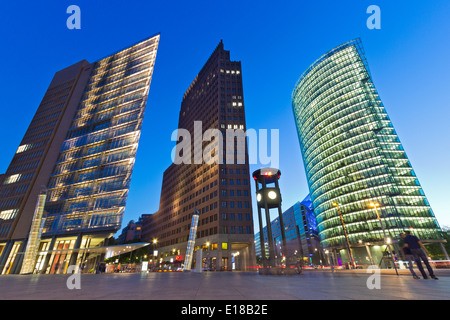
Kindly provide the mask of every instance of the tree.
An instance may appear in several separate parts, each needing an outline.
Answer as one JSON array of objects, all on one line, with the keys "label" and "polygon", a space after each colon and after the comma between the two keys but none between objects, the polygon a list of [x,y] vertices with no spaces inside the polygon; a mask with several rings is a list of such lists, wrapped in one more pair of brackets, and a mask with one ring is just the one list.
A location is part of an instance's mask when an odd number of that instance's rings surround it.
[{"label": "tree", "polygon": [[[437,260],[441,260],[445,259],[444,253],[442,251],[441,247],[439,243],[435,243],[433,244],[427,245],[427,248],[429,252],[432,259]],[[443,227],[442,228],[443,232],[442,233],[443,239],[447,241],[444,244],[445,249],[449,254],[450,252],[450,228],[446,226],[445,226]]]}]

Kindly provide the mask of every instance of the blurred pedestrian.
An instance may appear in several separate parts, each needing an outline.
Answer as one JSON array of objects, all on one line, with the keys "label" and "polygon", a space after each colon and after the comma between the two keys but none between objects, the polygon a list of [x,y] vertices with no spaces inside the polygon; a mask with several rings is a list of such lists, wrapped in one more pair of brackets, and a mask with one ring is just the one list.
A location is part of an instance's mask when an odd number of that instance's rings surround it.
[{"label": "blurred pedestrian", "polygon": [[406,234],[405,233],[401,233],[400,236],[401,240],[399,241],[399,245],[402,249],[404,253],[405,257],[408,262],[408,267],[414,279],[420,279],[420,278],[415,272],[413,268],[414,258],[414,256],[411,251],[409,247],[404,243],[404,239],[406,236]]}]

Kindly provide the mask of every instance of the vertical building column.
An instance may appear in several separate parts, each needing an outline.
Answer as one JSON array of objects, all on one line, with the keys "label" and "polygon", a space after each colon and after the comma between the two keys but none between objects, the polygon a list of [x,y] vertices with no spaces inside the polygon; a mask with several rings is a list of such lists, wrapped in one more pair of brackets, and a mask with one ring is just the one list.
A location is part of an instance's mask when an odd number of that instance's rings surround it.
[{"label": "vertical building column", "polygon": [[300,233],[300,228],[297,224],[296,226],[296,230],[298,242],[299,248],[299,252],[302,259],[303,262],[304,251],[303,248],[302,239]]},{"label": "vertical building column", "polygon": [[[98,264],[102,263],[102,261],[103,263],[106,255],[106,252],[102,252],[101,254],[100,252]],[[109,242],[109,238],[105,238],[105,240],[103,242],[103,246],[107,246]],[[130,265],[132,263],[131,259],[130,261]]]},{"label": "vertical building column", "polygon": [[371,264],[374,265],[374,263],[372,255],[370,249],[370,248],[366,243],[365,248],[366,246],[366,250],[368,254]]},{"label": "vertical building column", "polygon": [[[336,249],[333,249],[332,254],[334,262],[336,265],[339,265],[339,261],[337,257],[337,254]],[[342,264],[342,261],[341,262]]]},{"label": "vertical building column", "polygon": [[252,242],[250,242],[248,249],[249,260],[248,261],[249,267],[255,267],[256,265],[256,259],[255,248],[255,244],[253,240]]},{"label": "vertical building column", "polygon": [[216,271],[221,271],[222,263],[222,248],[220,244],[220,248],[218,244],[218,247],[216,257]]},{"label": "vertical building column", "polygon": [[74,245],[74,250],[71,255],[69,262],[69,267],[70,265],[74,265],[76,264],[79,253],[79,251],[81,244],[83,236],[81,232],[77,237],[76,241]]},{"label": "vertical building column", "polygon": [[[46,255],[42,269],[42,272],[40,273],[44,274],[46,271],[46,270],[48,267],[49,262],[52,255],[52,253],[50,252],[48,252]],[[56,237],[54,235],[51,240],[49,245],[48,250],[49,251],[52,251],[56,241]]]},{"label": "vertical building column", "polygon": [[445,247],[442,242],[440,242],[440,246],[443,253],[446,259],[446,260],[450,260],[450,258],[445,248]]},{"label": "vertical building column", "polygon": [[245,247],[245,248],[241,250],[242,259],[240,260],[242,261],[241,265],[242,271],[247,271],[249,266],[249,257],[250,259],[249,252],[249,247]]},{"label": "vertical building column", "polygon": [[20,271],[25,253],[28,240],[29,239],[24,239],[17,253],[15,258],[11,269],[10,274],[18,274]]}]

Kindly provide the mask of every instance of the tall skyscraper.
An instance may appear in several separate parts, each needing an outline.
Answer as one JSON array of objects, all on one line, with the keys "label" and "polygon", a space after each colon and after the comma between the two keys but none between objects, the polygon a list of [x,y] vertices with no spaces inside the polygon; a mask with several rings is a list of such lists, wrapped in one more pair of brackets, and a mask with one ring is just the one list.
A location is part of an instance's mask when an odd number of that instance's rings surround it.
[{"label": "tall skyscraper", "polygon": [[[250,178],[247,149],[245,145],[245,159],[244,164],[237,160],[240,156],[238,149],[230,156],[234,161],[223,163],[217,160],[210,163],[204,158],[215,157],[222,153],[224,162],[226,157],[226,143],[220,146],[221,150],[212,148],[210,141],[218,141],[221,137],[205,138],[210,129],[220,130],[224,141],[227,129],[245,129],[245,118],[241,66],[240,62],[230,60],[230,52],[224,50],[222,40],[185,93],[181,105],[178,128],[190,134],[191,140],[183,151],[192,150],[192,154],[182,154],[187,162],[178,164],[174,162],[164,173],[159,210],[144,222],[143,233],[150,238],[145,240],[149,242],[156,238],[160,258],[164,262],[177,261],[182,262],[186,253],[191,222],[195,209],[200,212],[195,247],[204,249],[203,262],[205,267],[217,270],[244,269],[250,261],[254,261],[253,224],[250,189]],[[232,139],[231,144],[237,144],[236,139]]]},{"label": "tall skyscraper", "polygon": [[373,83],[361,42],[357,39],[338,46],[322,56],[309,67],[302,75],[295,86],[292,96],[292,106],[310,193],[318,224],[319,231],[324,247],[338,249],[344,257],[347,239],[358,263],[364,263],[381,254],[373,245],[381,245],[385,243],[383,228],[392,241],[406,228],[425,242],[438,242],[442,239],[440,228],[422,188],[377,92]]},{"label": "tall skyscraper", "polygon": [[[93,63],[84,60],[56,73],[26,133],[3,178],[0,191],[0,273],[4,274],[20,272],[36,207],[44,205],[41,240],[38,244],[38,256],[34,266],[30,267],[33,272],[63,273],[69,264],[79,264],[87,258],[86,248],[97,246],[120,229],[134,163],[159,40],[158,34]],[[39,203],[40,196],[43,192],[46,196],[45,204]]]}]

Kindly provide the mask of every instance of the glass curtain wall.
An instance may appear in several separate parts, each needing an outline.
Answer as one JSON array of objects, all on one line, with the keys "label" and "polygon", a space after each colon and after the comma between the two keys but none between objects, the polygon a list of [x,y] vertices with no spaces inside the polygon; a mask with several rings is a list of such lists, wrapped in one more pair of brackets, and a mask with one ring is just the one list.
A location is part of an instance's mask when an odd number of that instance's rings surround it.
[{"label": "glass curtain wall", "polygon": [[53,173],[48,184],[48,198],[45,209],[47,216],[44,233],[48,235],[78,232],[88,232],[103,231],[114,232],[120,228],[138,144],[143,117],[159,41],[159,34],[92,64],[92,71],[70,129],[63,145]]}]

